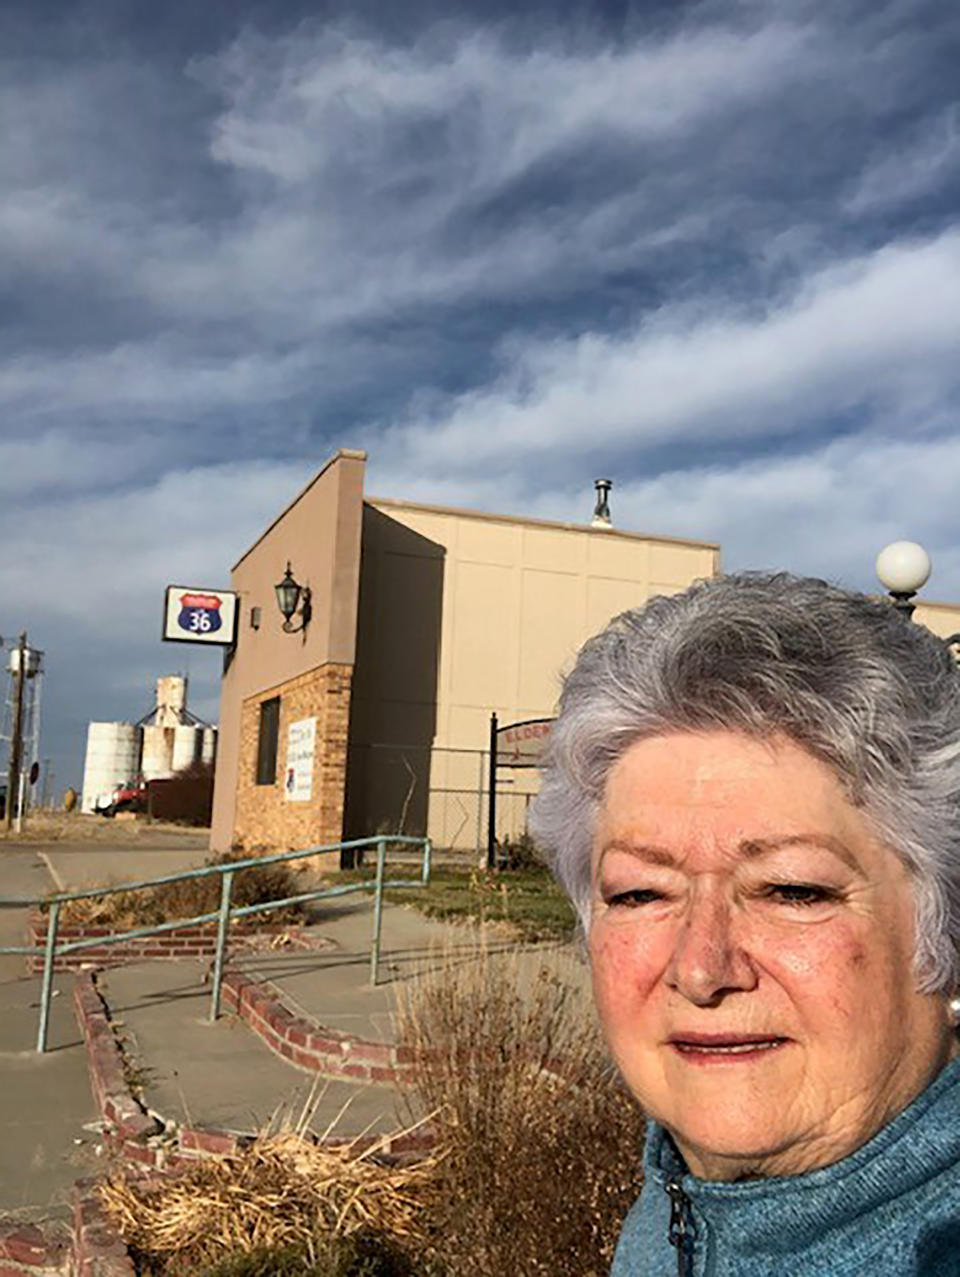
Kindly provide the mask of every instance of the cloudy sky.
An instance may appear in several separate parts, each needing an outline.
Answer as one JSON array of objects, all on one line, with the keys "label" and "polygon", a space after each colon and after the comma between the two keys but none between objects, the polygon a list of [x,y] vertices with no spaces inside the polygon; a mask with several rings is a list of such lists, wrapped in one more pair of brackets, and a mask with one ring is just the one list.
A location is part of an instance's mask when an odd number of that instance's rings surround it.
[{"label": "cloudy sky", "polygon": [[721,541],[727,567],[785,567],[872,589],[875,551],[898,536],[924,541],[935,559],[931,598],[960,599],[955,510],[960,484],[960,9],[953,0],[551,0],[400,0],[163,0],[4,0],[0,27],[0,635],[25,627],[48,655],[44,746],[61,784],[80,782],[86,720],[137,717],[149,709],[155,674],[189,665],[196,711],[216,717],[218,657],[157,641],[162,586],[173,579],[227,585],[230,564],[336,446],[367,448],[370,492],[565,519],[589,519],[593,476],[610,474],[618,526]]}]

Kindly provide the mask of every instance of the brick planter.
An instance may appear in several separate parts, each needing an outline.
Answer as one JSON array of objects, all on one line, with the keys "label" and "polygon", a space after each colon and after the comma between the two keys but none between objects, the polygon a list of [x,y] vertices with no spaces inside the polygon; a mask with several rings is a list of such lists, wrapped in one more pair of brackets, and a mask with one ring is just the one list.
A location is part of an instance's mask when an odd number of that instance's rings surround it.
[{"label": "brick planter", "polygon": [[407,1080],[412,1059],[408,1050],[391,1044],[360,1039],[294,1016],[269,984],[258,983],[240,971],[227,971],[223,981],[221,999],[223,1008],[234,1012],[277,1054],[300,1068],[327,1076],[358,1082],[397,1084]]},{"label": "brick planter", "polygon": [[[127,1170],[145,1175],[174,1174],[207,1157],[233,1154],[252,1143],[253,1135],[200,1127],[167,1126],[146,1112],[127,1082],[123,1055],[92,971],[79,972],[74,985],[75,1012],[85,1041],[91,1086],[103,1128],[103,1144]],[[107,1221],[89,1180],[77,1185],[73,1196],[73,1247],[46,1238],[33,1226],[0,1227],[0,1277],[65,1277],[135,1277],[136,1269],[123,1241]],[[338,1076],[374,1081],[396,1080],[406,1064],[396,1047],[353,1039],[295,1019],[272,993],[236,972],[227,973],[223,989],[225,1006],[233,1002],[252,1026],[254,1013],[275,1037],[281,1025],[287,1036],[278,1040],[285,1049],[299,1050],[311,1061],[302,1066],[312,1068],[320,1061]],[[405,1162],[423,1156],[434,1148],[434,1137],[427,1127],[386,1140],[379,1136],[329,1138],[328,1146],[349,1145],[359,1154],[373,1147],[386,1159]]]},{"label": "brick planter", "polygon": [[85,1194],[86,1185],[75,1190],[73,1200],[73,1244],[69,1271],[70,1277],[136,1277],[136,1269],[125,1244],[108,1223],[96,1196]]},{"label": "brick planter", "polygon": [[[74,990],[75,1011],[85,1040],[91,1086],[103,1126],[103,1145],[129,1165],[144,1171],[176,1171],[203,1157],[235,1153],[252,1142],[254,1136],[210,1128],[174,1126],[170,1129],[146,1112],[126,1081],[122,1052],[112,1028],[108,1011],[97,989],[94,974],[82,971],[77,977]],[[351,1144],[359,1151],[376,1146],[388,1157],[405,1157],[426,1152],[433,1146],[432,1134],[425,1128],[388,1140],[372,1135],[361,1140],[346,1137],[329,1139],[330,1146]],[[375,1043],[356,1043],[371,1050],[390,1049]],[[357,1078],[362,1075],[343,1072],[339,1076]],[[355,1066],[363,1067],[358,1056]],[[366,1080],[378,1080],[366,1074]]]},{"label": "brick planter", "polygon": [[74,1005],[77,1018],[85,1041],[91,1088],[104,1128],[104,1138],[140,1140],[159,1131],[159,1124],[147,1114],[130,1089],[125,1074],[123,1057],[104,1004],[97,989],[93,976],[82,972],[76,979],[74,990]]},{"label": "brick planter", "polygon": [[37,1277],[63,1274],[70,1246],[57,1225],[40,1225],[17,1222],[0,1223],[0,1277],[24,1277],[27,1273]]},{"label": "brick planter", "polygon": [[[216,923],[187,926],[156,935],[110,945],[98,945],[56,957],[54,966],[57,971],[116,966],[146,960],[214,957],[216,945]],[[260,925],[239,924],[230,926],[227,950],[255,939],[289,935],[295,944],[307,946],[301,925],[264,924]],[[60,924],[58,928],[58,944],[85,939],[95,939],[117,933],[115,927],[80,924]],[[42,949],[46,943],[47,919],[39,910],[32,910],[28,918],[27,944]],[[27,957],[28,969],[32,974],[43,970],[43,956]]]}]

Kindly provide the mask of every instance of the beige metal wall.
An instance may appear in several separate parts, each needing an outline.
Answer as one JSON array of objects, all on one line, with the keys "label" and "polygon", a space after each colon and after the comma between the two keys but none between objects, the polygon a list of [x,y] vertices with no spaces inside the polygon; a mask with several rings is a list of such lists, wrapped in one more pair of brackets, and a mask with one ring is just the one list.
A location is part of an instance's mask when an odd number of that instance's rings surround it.
[{"label": "beige metal wall", "polygon": [[[357,661],[352,692],[347,824],[352,833],[371,833],[393,823],[406,802],[406,830],[413,832],[429,810],[429,831],[439,842],[448,843],[454,829],[458,846],[475,846],[483,813],[478,813],[480,765],[477,752],[487,748],[491,710],[502,723],[553,715],[562,677],[584,640],[618,613],[656,594],[675,592],[720,570],[717,545],[369,498],[364,508]],[[523,828],[526,804],[536,785],[535,772],[516,770],[502,773],[504,833],[516,834]]]},{"label": "beige metal wall", "polygon": [[[231,573],[231,588],[239,593],[237,647],[225,668],[221,693],[221,711],[211,847],[218,852],[230,848],[237,832],[238,787],[251,787],[254,777],[240,770],[241,730],[246,705],[248,720],[255,701],[293,684],[325,665],[349,672],[354,659],[365,453],[341,450],[334,456],[236,564]],[[284,634],[274,591],[289,559],[296,579],[312,591],[312,618],[308,629],[302,634]],[[261,805],[282,800],[261,785],[256,798]],[[251,626],[251,609],[260,607],[260,628]],[[283,736],[277,770],[283,775]]]},{"label": "beige metal wall", "polygon": [[919,601],[912,619],[924,625],[934,633],[944,639],[960,632],[960,605],[937,602]]}]

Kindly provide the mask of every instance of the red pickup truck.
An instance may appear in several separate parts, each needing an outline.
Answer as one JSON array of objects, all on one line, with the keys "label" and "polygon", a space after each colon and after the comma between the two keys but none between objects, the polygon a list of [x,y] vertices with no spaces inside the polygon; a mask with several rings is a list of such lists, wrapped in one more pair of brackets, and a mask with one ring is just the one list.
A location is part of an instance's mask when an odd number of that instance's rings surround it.
[{"label": "red pickup truck", "polygon": [[142,812],[147,810],[147,790],[145,782],[138,780],[119,785],[113,792],[105,804],[97,805],[94,809],[98,814],[109,817],[115,816],[118,811],[129,811]]}]

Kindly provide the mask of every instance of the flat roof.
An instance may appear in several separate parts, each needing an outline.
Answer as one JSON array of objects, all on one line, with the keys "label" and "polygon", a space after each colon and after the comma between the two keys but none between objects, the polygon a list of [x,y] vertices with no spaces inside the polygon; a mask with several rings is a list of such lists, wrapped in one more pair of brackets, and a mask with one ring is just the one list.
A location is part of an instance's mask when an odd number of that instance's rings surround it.
[{"label": "flat roof", "polygon": [[955,612],[960,611],[960,602],[949,603],[951,602],[930,600],[919,594],[915,594],[912,600],[917,608],[927,608]]},{"label": "flat roof", "polygon": [[[391,498],[365,497],[363,503],[376,508],[403,509],[523,526],[531,526],[564,531],[589,532],[600,536],[686,546],[720,552],[719,543],[687,538],[627,531],[615,527],[598,529],[589,524],[551,520],[535,517],[494,513],[465,508]],[[366,451],[342,448],[332,455],[274,518],[232,566],[231,571],[235,570],[269,534],[333,464],[341,458],[367,461]]]},{"label": "flat roof", "polygon": [[371,497],[364,497],[364,503],[376,508],[405,509],[523,526],[527,525],[549,529],[592,533],[598,536],[647,541],[719,551],[721,546],[717,543],[694,539],[627,531],[615,527],[597,528],[587,524],[551,520],[529,516],[520,516],[492,513],[465,508],[440,505],[389,498]]}]

